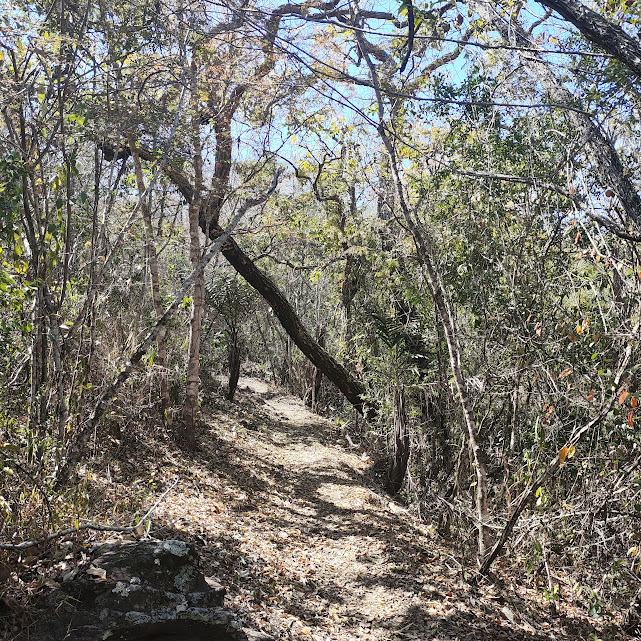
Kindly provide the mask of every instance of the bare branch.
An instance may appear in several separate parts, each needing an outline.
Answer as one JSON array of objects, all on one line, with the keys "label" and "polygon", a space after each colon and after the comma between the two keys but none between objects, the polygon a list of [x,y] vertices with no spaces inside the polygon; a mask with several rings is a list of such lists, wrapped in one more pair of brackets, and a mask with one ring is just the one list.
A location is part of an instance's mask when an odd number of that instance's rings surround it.
[{"label": "bare branch", "polygon": [[238,211],[225,230],[221,230],[212,246],[195,267],[190,275],[184,282],[181,288],[175,295],[171,304],[145,337],[132,353],[127,363],[102,393],[98,399],[93,413],[85,422],[70,450],[66,460],[60,467],[56,476],[55,488],[57,488],[66,483],[70,476],[73,468],[79,461],[95,426],[103,415],[106,408],[122,385],[129,377],[160,332],[174,315],[197,277],[211,260],[221,249],[240,220],[249,209],[265,202],[274,191],[278,183],[280,171],[277,171],[268,190],[257,198],[248,199],[239,207]]},{"label": "bare branch", "polygon": [[89,523],[80,525],[62,530],[37,539],[25,541],[18,544],[0,543],[0,550],[15,551],[20,551],[46,543],[56,539],[83,531],[115,532],[126,533],[134,533],[140,536],[144,533],[144,526],[146,521],[161,502],[170,491],[175,488],[179,481],[177,480],[162,494],[144,516],[140,518],[136,524],[132,526],[125,526],[105,525]]}]

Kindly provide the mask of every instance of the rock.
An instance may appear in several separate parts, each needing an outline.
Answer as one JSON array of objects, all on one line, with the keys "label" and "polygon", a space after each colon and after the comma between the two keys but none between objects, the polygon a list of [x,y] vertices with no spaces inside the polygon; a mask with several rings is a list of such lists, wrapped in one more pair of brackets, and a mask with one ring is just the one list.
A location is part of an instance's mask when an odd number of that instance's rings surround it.
[{"label": "rock", "polygon": [[38,622],[28,633],[28,641],[61,641],[68,638],[77,641],[139,641],[156,639],[194,641],[246,641],[246,637],[231,612],[222,607],[225,589],[215,581],[204,577],[200,569],[198,556],[193,546],[180,540],[154,541],[139,542],[111,542],[95,548],[87,565],[71,579],[37,600],[34,607],[40,611]]}]

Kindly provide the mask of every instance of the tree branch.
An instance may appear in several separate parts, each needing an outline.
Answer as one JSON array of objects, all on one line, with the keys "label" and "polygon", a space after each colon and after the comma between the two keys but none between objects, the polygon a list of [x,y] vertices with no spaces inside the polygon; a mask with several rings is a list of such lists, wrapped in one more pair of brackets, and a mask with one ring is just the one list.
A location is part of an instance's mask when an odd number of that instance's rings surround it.
[{"label": "tree branch", "polygon": [[550,8],[557,12],[576,27],[589,40],[612,55],[618,60],[627,66],[641,79],[641,45],[618,26],[614,25],[597,13],[576,0],[536,0],[541,4]]},{"label": "tree branch", "polygon": [[[537,490],[563,465],[558,453],[542,473],[535,479],[531,485],[522,495],[513,512],[492,549],[485,558],[480,566],[479,573],[482,577],[488,573],[492,564],[501,552],[522,512],[535,495]],[[573,447],[581,440],[584,435],[602,422],[609,412],[617,397],[617,389],[632,354],[632,346],[630,343],[626,348],[622,362],[614,380],[614,392],[609,401],[597,416],[572,434],[565,445],[565,448]],[[638,331],[638,326],[633,330],[633,334]]]},{"label": "tree branch", "polygon": [[77,533],[81,531],[117,532],[126,533],[134,533],[141,537],[144,532],[144,526],[145,522],[169,492],[180,482],[176,481],[162,494],[144,516],[139,519],[135,525],[131,526],[125,526],[105,525],[89,523],[69,528],[32,540],[24,541],[18,544],[0,543],[0,550],[15,551],[19,551],[40,545],[61,537]]}]

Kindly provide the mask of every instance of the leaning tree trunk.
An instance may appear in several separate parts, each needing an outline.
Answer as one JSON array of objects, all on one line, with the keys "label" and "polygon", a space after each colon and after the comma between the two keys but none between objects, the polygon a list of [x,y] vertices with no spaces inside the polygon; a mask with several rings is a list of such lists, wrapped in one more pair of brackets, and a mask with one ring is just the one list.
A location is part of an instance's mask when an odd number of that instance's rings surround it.
[{"label": "leaning tree trunk", "polygon": [[[366,387],[314,340],[297,315],[294,309],[280,289],[243,251],[231,237],[224,244],[221,252],[230,264],[263,298],[267,302],[283,328],[303,354],[321,371],[324,376],[336,386],[350,403],[368,420],[375,420],[378,406],[375,401],[366,398]],[[163,168],[168,177],[172,180],[188,203],[193,204],[195,194],[193,187],[187,178],[173,166],[166,164]],[[202,214],[200,220],[201,228],[211,240],[215,240],[224,232],[219,223]],[[149,150],[140,150],[141,157],[151,160],[155,157]]]},{"label": "leaning tree trunk", "polygon": [[[377,405],[365,397],[366,387],[354,377],[323,348],[315,341],[299,319],[295,311],[285,296],[269,277],[264,274],[240,248],[233,239],[229,239],[223,246],[222,252],[225,258],[246,281],[259,292],[269,305],[284,329],[304,355],[335,385],[355,408],[369,420],[373,420],[376,415]],[[217,238],[223,231],[218,224],[209,226],[210,239]]]}]

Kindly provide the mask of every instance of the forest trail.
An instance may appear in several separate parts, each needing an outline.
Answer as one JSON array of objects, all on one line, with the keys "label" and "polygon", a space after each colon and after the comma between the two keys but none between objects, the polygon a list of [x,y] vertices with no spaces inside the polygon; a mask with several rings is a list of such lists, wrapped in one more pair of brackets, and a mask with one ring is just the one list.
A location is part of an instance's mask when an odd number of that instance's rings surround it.
[{"label": "forest trail", "polygon": [[429,639],[434,640],[478,640],[611,639],[575,609],[563,602],[556,616],[539,593],[501,576],[501,587],[486,584],[473,590],[464,578],[465,560],[428,526],[422,524],[377,487],[368,469],[371,464],[365,454],[349,447],[338,426],[310,412],[299,399],[279,393],[275,388],[255,379],[241,379],[237,401],[233,406],[219,401],[203,402],[203,411],[211,431],[200,435],[199,455],[187,462],[169,454],[157,462],[159,475],[181,479],[158,508],[153,534],[160,537],[176,536],[197,542],[206,572],[228,587],[228,603],[237,609],[246,628],[262,631],[274,639],[301,639],[328,641]]}]

